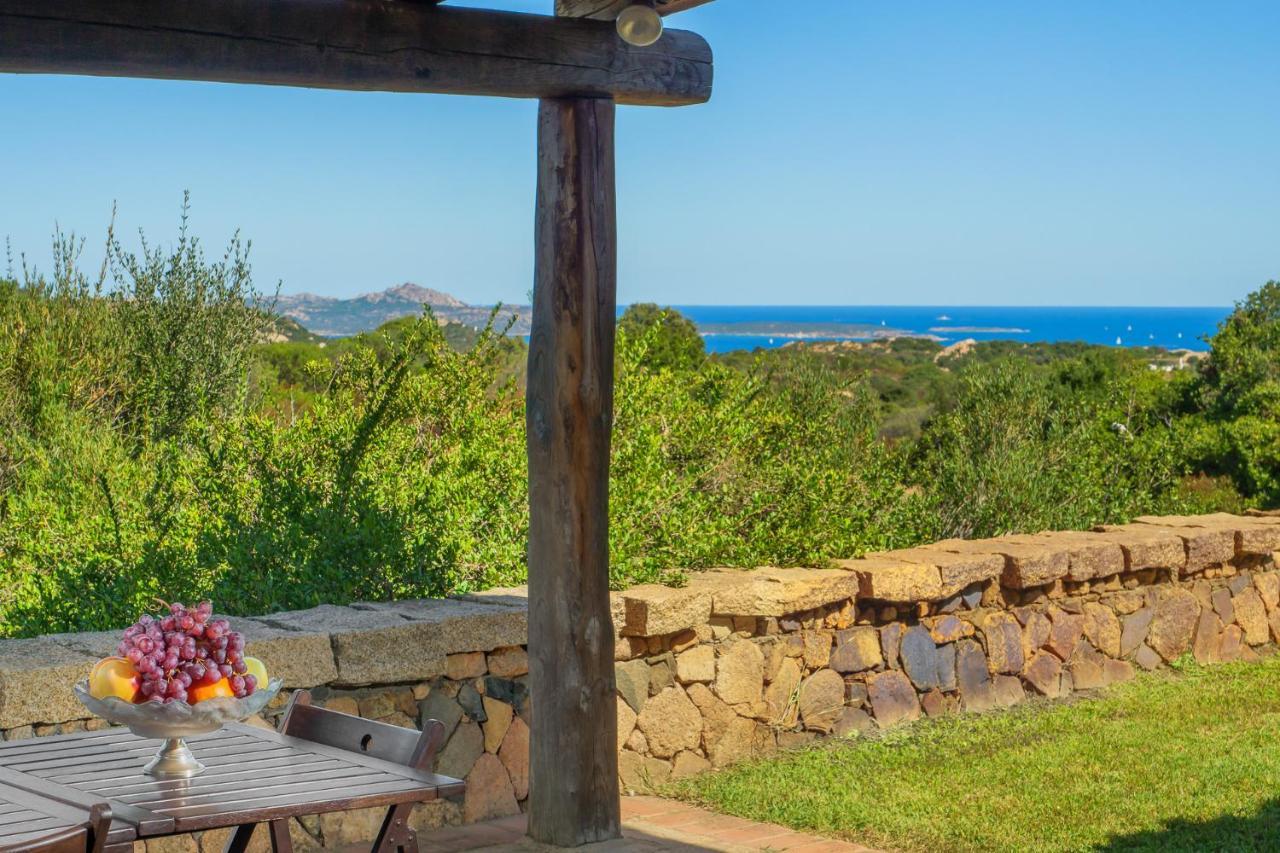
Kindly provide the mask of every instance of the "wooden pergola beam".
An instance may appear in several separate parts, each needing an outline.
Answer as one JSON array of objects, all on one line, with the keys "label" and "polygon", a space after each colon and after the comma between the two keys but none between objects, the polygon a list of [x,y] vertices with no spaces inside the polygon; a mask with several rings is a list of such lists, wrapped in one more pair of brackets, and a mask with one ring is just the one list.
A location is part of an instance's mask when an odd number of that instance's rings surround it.
[{"label": "wooden pergola beam", "polygon": [[706,41],[694,33],[668,30],[656,44],[642,49],[625,44],[606,22],[379,0],[12,0],[0,0],[0,72],[71,74],[178,79],[340,89],[478,95],[521,98],[608,97],[621,104],[674,106],[705,102],[711,94],[712,56]]},{"label": "wooden pergola beam", "polygon": [[[569,17],[591,18],[601,20],[614,20],[623,9],[632,4],[635,0],[556,0],[557,14]],[[669,15],[709,3],[712,0],[656,0],[655,9],[663,16]]]}]

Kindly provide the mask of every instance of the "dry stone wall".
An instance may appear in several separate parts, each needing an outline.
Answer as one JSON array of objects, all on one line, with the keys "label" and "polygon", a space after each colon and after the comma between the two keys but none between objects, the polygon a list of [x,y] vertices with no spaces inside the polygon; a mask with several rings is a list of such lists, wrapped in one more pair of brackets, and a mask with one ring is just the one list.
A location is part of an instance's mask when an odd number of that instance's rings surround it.
[{"label": "dry stone wall", "polygon": [[[850,736],[929,716],[1009,707],[1032,697],[1057,698],[1123,681],[1189,654],[1202,663],[1254,659],[1280,639],[1280,515],[1150,517],[1093,531],[948,541],[842,561],[822,569],[774,568],[696,572],[686,587],[640,586],[615,594],[618,744],[622,785],[632,792],[829,736]],[[439,718],[448,735],[436,770],[468,781],[465,798],[423,806],[414,818],[419,828],[515,814],[527,802],[529,721],[537,699],[526,668],[527,600],[524,589],[508,589],[447,600],[360,604],[237,620],[250,648],[292,689],[307,688],[326,707],[408,727]],[[102,727],[76,704],[67,687],[116,646],[114,632],[0,641],[0,729],[7,740]],[[364,840],[376,833],[378,814],[355,812],[296,823],[292,829],[299,849],[332,848]],[[219,848],[224,839],[214,834],[181,842],[190,850]],[[283,696],[266,714],[268,726],[283,709]]]}]

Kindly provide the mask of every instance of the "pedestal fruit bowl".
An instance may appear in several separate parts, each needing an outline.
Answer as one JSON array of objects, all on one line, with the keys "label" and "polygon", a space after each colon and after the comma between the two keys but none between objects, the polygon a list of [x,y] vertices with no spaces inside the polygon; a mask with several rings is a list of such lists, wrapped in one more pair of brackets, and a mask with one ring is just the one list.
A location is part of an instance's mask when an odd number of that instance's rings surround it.
[{"label": "pedestal fruit bowl", "polygon": [[231,630],[227,619],[214,619],[209,601],[190,609],[180,604],[166,605],[168,613],[158,618],[147,614],[124,632],[115,657],[107,657],[94,666],[89,678],[74,685],[75,695],[88,710],[113,724],[128,727],[136,736],[164,740],[161,750],[143,771],[151,776],[169,778],[189,778],[203,771],[184,739],[218,731],[228,723],[242,721],[263,711],[282,688],[281,681],[269,679],[262,661],[246,656],[243,636]]},{"label": "pedestal fruit bowl", "polygon": [[82,704],[95,715],[113,724],[127,727],[138,737],[165,740],[159,752],[143,769],[149,775],[166,778],[189,778],[197,775],[206,768],[196,759],[184,739],[218,731],[229,723],[242,721],[264,710],[280,690],[283,682],[277,678],[245,698],[213,698],[198,703],[147,701],[136,705],[113,695],[98,699],[91,695],[87,679],[74,686],[75,694]]}]

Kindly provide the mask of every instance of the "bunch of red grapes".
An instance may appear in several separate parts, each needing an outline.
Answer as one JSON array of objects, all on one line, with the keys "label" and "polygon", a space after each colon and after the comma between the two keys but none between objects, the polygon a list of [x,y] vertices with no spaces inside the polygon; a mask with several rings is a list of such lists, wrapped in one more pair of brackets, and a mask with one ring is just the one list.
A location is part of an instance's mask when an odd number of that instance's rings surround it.
[{"label": "bunch of red grapes", "polygon": [[213,605],[206,600],[192,610],[177,602],[169,606],[169,615],[159,619],[146,614],[125,632],[117,653],[132,663],[140,676],[140,691],[143,701],[186,702],[189,690],[202,685],[212,685],[226,678],[236,699],[252,695],[258,687],[256,678],[247,672],[244,656],[244,640],[241,634],[231,631],[227,619],[212,619]]}]

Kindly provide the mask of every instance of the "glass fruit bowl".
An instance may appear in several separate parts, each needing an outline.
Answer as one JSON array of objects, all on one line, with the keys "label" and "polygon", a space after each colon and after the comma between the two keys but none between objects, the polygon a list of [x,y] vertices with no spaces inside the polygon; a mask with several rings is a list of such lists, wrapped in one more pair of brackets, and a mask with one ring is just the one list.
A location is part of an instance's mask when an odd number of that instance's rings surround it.
[{"label": "glass fruit bowl", "polygon": [[191,705],[184,702],[163,703],[155,701],[135,704],[115,696],[98,699],[90,694],[87,680],[80,681],[74,687],[76,698],[93,714],[115,725],[124,726],[139,737],[164,740],[164,744],[156,756],[143,770],[149,775],[166,778],[191,778],[206,769],[194,756],[185,742],[185,738],[216,732],[229,723],[242,721],[263,711],[281,690],[281,679],[273,679],[244,698],[213,698]]}]

